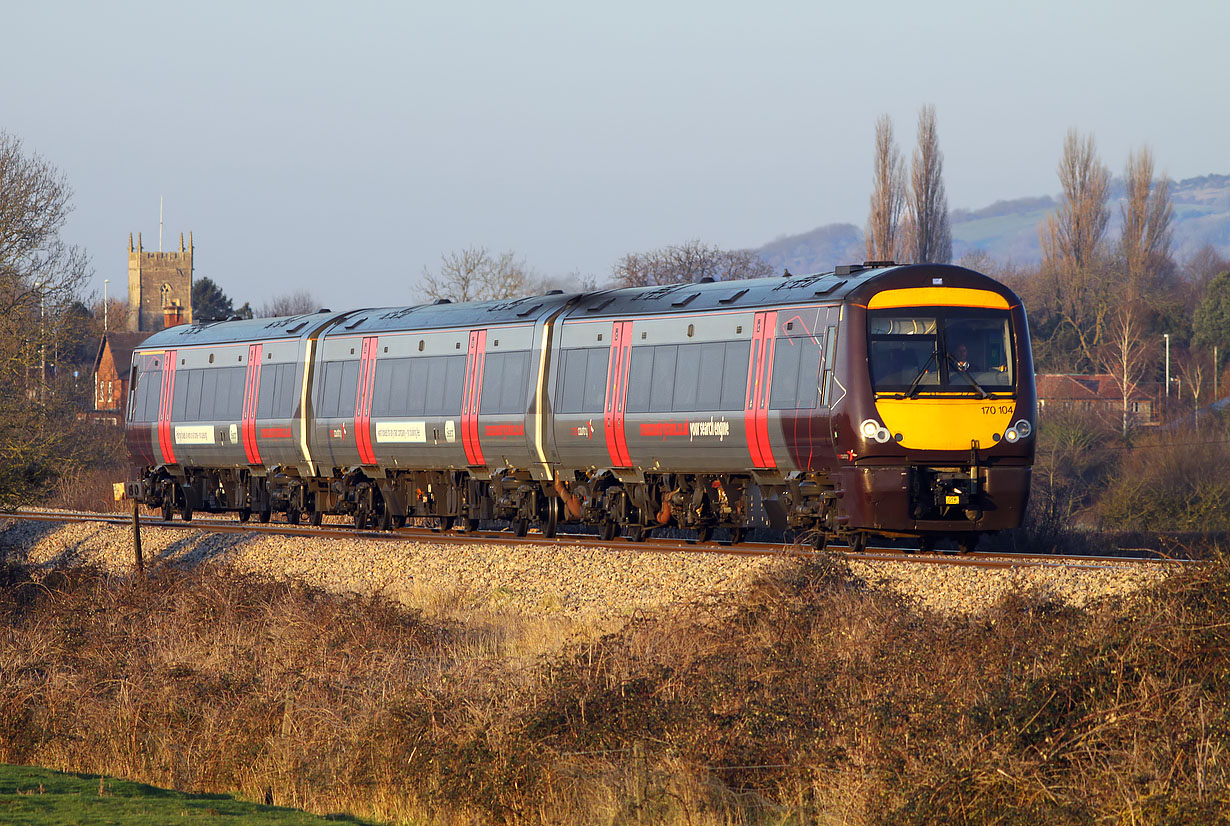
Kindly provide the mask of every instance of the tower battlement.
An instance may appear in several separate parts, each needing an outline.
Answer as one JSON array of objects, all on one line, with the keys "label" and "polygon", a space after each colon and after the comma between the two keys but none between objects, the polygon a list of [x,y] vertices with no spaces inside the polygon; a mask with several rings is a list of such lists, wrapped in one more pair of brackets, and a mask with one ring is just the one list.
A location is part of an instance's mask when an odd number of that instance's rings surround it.
[{"label": "tower battlement", "polygon": [[141,233],[137,234],[135,247],[131,233],[129,241],[129,311],[128,328],[130,332],[153,332],[163,329],[169,323],[192,323],[193,244],[191,231],[186,248],[182,232],[178,252],[146,251],[142,247]]}]

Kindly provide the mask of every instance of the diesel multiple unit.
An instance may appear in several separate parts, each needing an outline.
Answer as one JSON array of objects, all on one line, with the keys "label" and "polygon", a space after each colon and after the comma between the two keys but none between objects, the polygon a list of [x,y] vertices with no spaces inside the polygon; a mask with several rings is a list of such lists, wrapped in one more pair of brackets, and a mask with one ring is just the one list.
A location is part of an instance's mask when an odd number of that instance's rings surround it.
[{"label": "diesel multiple unit", "polygon": [[1036,404],[1026,315],[1013,292],[986,276],[955,266],[870,264],[819,275],[646,287],[465,304],[446,303],[172,327],[148,338],[132,355],[127,444],[140,471],[128,492],[140,502],[189,519],[195,510],[319,523],[325,514],[347,514],[357,526],[397,527],[410,518],[429,518],[445,528],[473,529],[479,520],[506,519],[518,536],[534,525],[549,537],[564,522],[591,524],[607,539],[622,533],[637,540],[659,525],[695,530],[702,539],[723,528],[735,542],[754,524],[792,530],[821,544],[834,537],[860,547],[870,535],[955,539],[967,549],[981,533],[1019,525],[1029,489]]}]

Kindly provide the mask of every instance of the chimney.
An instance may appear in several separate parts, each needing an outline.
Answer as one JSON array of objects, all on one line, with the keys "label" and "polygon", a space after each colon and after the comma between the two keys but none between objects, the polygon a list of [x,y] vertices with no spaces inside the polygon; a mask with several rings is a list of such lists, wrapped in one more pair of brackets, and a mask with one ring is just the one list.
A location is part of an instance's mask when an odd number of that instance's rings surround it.
[{"label": "chimney", "polygon": [[171,304],[163,308],[164,316],[164,328],[170,328],[184,323],[183,316],[183,308],[177,304]]}]

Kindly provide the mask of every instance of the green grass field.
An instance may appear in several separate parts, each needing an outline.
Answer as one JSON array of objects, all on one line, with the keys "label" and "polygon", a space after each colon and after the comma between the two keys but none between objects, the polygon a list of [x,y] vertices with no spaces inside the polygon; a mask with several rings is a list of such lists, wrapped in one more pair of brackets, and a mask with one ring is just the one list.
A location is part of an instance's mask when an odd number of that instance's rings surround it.
[{"label": "green grass field", "polygon": [[160,826],[177,823],[206,823],[222,820],[229,824],[259,824],[263,826],[292,826],[338,822],[357,824],[370,823],[345,815],[314,816],[294,809],[243,802],[222,794],[187,794],[99,775],[63,773],[41,768],[0,764],[0,824],[28,824],[32,826],[63,826],[67,824],[105,824],[117,826]]}]

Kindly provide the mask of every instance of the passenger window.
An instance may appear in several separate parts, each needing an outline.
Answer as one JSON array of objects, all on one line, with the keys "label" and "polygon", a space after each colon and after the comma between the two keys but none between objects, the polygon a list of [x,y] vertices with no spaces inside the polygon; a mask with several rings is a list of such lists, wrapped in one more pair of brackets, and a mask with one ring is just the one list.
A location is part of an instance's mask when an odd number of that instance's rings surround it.
[{"label": "passenger window", "polygon": [[257,418],[269,418],[273,415],[275,398],[277,394],[278,384],[277,378],[279,365],[262,365],[260,369],[256,413]]},{"label": "passenger window", "polygon": [[569,350],[564,353],[563,370],[559,383],[560,391],[557,405],[559,413],[598,413],[603,411],[605,402],[606,380],[610,349],[606,347]]},{"label": "passenger window", "polygon": [[216,409],[218,400],[218,375],[221,371],[215,368],[207,368],[202,371],[200,414],[200,420],[214,420],[218,418]]},{"label": "passenger window", "polygon": [[676,367],[673,382],[674,395],[672,409],[677,412],[685,412],[697,410],[697,389],[701,376],[701,368],[700,349],[698,345],[679,345],[676,355]]},{"label": "passenger window", "polygon": [[342,369],[340,382],[337,415],[342,418],[354,417],[360,367],[360,360],[353,360],[339,363]]},{"label": "passenger window", "polygon": [[297,373],[296,364],[280,364],[279,391],[275,415],[280,418],[292,418],[296,407],[297,397],[295,392]]},{"label": "passenger window", "polygon": [[171,420],[176,421],[184,421],[187,393],[186,371],[179,371],[174,377],[174,384],[172,389],[173,395],[171,413]]},{"label": "passenger window", "polygon": [[694,410],[704,411],[720,409],[722,392],[722,379],[724,372],[725,345],[720,342],[706,344],[694,345],[699,351],[698,385]]},{"label": "passenger window", "polygon": [[403,408],[404,412],[410,415],[424,415],[426,410],[430,409],[441,391],[432,375],[435,359],[428,357],[412,359],[409,374],[407,392],[407,401]]},{"label": "passenger window", "polygon": [[480,402],[480,413],[498,415],[524,412],[525,376],[528,353],[515,353],[489,354],[485,357],[482,396]]},{"label": "passenger window", "polygon": [[630,371],[625,406],[626,413],[641,413],[649,411],[650,393],[655,347],[651,346],[632,347],[631,352]]},{"label": "passenger window", "polygon": [[438,361],[443,364],[443,375],[444,385],[443,396],[440,407],[433,411],[435,415],[455,416],[460,414],[462,407],[466,356],[449,356],[447,357],[438,357]]},{"label": "passenger window", "polygon": [[746,340],[726,342],[724,364],[722,374],[722,391],[720,409],[734,411],[742,410],[746,399],[748,372],[751,342]]},{"label": "passenger window", "polygon": [[677,345],[660,345],[655,348],[650,394],[649,411],[654,412],[670,412],[673,408],[674,382],[676,373]]},{"label": "passenger window", "polygon": [[610,364],[610,351],[606,348],[590,348],[588,352],[585,380],[584,393],[580,412],[591,413],[602,412],[605,407],[607,375]]},{"label": "passenger window", "polygon": [[800,348],[795,345],[795,339],[785,338],[777,338],[774,344],[769,404],[770,409],[790,409],[796,407],[797,390],[800,360]]}]

